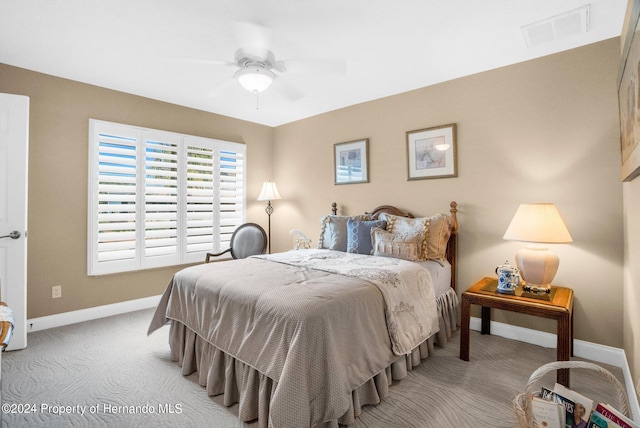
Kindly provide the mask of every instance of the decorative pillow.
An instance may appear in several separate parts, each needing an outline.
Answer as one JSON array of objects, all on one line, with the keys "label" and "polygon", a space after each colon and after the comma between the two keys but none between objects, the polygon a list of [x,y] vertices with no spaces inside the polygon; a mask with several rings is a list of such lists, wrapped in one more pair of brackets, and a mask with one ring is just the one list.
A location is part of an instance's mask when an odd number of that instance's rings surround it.
[{"label": "decorative pillow", "polygon": [[443,214],[438,214],[428,218],[428,233],[426,241],[427,242],[425,258],[429,260],[444,260],[446,257],[446,250],[448,241],[451,235],[451,220],[449,215]]},{"label": "decorative pillow", "polygon": [[427,218],[409,218],[383,213],[378,217],[387,221],[387,231],[401,235],[414,235],[419,234],[423,237],[419,244],[419,256],[418,260],[426,260],[426,245],[424,238],[428,233]]},{"label": "decorative pillow", "polygon": [[347,244],[347,252],[352,253],[371,255],[373,249],[372,245],[371,228],[376,227],[386,230],[386,221],[382,220],[359,221],[361,220],[348,219],[347,224],[347,233],[348,237]]},{"label": "decorative pillow", "polygon": [[320,237],[318,243],[318,248],[336,250],[346,252],[347,246],[347,219],[364,220],[369,220],[371,216],[364,214],[366,215],[348,216],[326,215],[320,219],[321,226]]},{"label": "decorative pillow", "polygon": [[394,233],[401,234],[413,234],[420,233],[425,237],[420,247],[420,260],[441,260],[445,258],[447,242],[451,233],[451,227],[448,214],[437,214],[431,217],[411,218],[404,217],[383,213],[378,217],[387,221],[387,230]]},{"label": "decorative pillow", "polygon": [[330,231],[328,226],[329,220],[330,215],[326,215],[320,218],[320,235],[318,240],[318,244],[317,249],[328,249],[331,242],[331,238]]},{"label": "decorative pillow", "polygon": [[411,261],[420,261],[420,249],[425,238],[421,233],[407,234],[397,234],[375,227],[371,229],[371,235],[373,251],[373,255],[378,256],[391,257],[403,259]]}]

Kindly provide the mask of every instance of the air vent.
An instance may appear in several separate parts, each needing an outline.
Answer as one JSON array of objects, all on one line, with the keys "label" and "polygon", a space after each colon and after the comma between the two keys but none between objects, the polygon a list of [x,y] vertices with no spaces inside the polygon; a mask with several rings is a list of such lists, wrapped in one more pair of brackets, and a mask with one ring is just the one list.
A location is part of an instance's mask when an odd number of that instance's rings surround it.
[{"label": "air vent", "polygon": [[567,37],[576,34],[585,33],[589,31],[589,5],[588,5],[542,20],[520,27],[527,47],[531,47]]}]

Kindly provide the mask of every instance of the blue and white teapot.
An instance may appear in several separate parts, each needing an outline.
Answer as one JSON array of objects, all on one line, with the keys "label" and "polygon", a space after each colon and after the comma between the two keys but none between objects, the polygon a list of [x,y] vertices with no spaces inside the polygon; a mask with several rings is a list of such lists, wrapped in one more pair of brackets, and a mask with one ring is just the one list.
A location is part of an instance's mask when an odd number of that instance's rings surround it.
[{"label": "blue and white teapot", "polygon": [[519,270],[511,265],[508,260],[502,265],[497,267],[495,271],[498,276],[498,282],[497,291],[501,293],[506,293],[513,294],[520,283],[520,279]]}]

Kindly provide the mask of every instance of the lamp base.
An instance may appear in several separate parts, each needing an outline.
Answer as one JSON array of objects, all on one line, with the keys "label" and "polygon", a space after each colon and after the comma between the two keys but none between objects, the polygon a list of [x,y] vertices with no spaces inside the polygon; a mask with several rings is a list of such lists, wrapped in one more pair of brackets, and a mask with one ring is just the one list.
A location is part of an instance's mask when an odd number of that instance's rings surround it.
[{"label": "lamp base", "polygon": [[523,291],[519,297],[524,297],[534,299],[548,301],[552,301],[554,297],[554,290],[550,289],[548,292],[542,291],[527,291],[524,285]]},{"label": "lamp base", "polygon": [[523,291],[528,293],[532,293],[536,295],[541,294],[550,294],[551,290],[551,289],[550,285],[545,286],[541,286],[529,285],[525,284],[523,287]]},{"label": "lamp base", "polygon": [[516,264],[524,281],[526,282],[526,286],[532,290],[548,292],[551,283],[557,271],[559,264],[559,258],[546,247],[537,245],[527,245],[526,247],[517,251],[515,256]]}]

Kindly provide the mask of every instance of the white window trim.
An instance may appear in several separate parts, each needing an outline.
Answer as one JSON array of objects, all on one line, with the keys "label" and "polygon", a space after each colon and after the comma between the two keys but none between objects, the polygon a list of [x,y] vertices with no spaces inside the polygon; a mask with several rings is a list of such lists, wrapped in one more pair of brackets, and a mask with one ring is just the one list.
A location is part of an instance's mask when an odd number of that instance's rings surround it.
[{"label": "white window trim", "polygon": [[[92,276],[198,262],[203,260],[207,251],[217,252],[228,247],[228,241],[234,229],[246,221],[246,145],[242,144],[127,125],[90,119],[89,124],[89,163],[87,244],[87,267],[88,275]],[[123,260],[99,261],[99,219],[99,195],[98,190],[100,161],[99,157],[100,143],[100,135],[106,133],[119,136],[135,138],[136,153],[135,166],[136,173],[135,196],[135,255]],[[175,180],[177,187],[177,236],[175,240],[176,253],[154,256],[146,256],[145,233],[148,228],[145,217],[145,195],[147,143],[150,136],[163,143],[171,143],[177,152],[176,164],[177,176]],[[187,211],[198,205],[189,205],[192,198],[188,200],[186,192],[189,183],[187,179],[187,150],[190,146],[212,151],[213,158],[213,196],[211,200],[213,207],[212,235],[213,239],[211,243],[190,244],[195,250],[187,253]],[[239,175],[230,181],[237,193],[232,193],[231,206],[235,208],[226,227],[221,227],[221,199],[219,190],[221,185],[221,152],[232,152],[237,154],[238,161],[232,163],[235,171],[239,171]],[[194,239],[204,241],[202,237],[207,235],[198,235]]]}]

